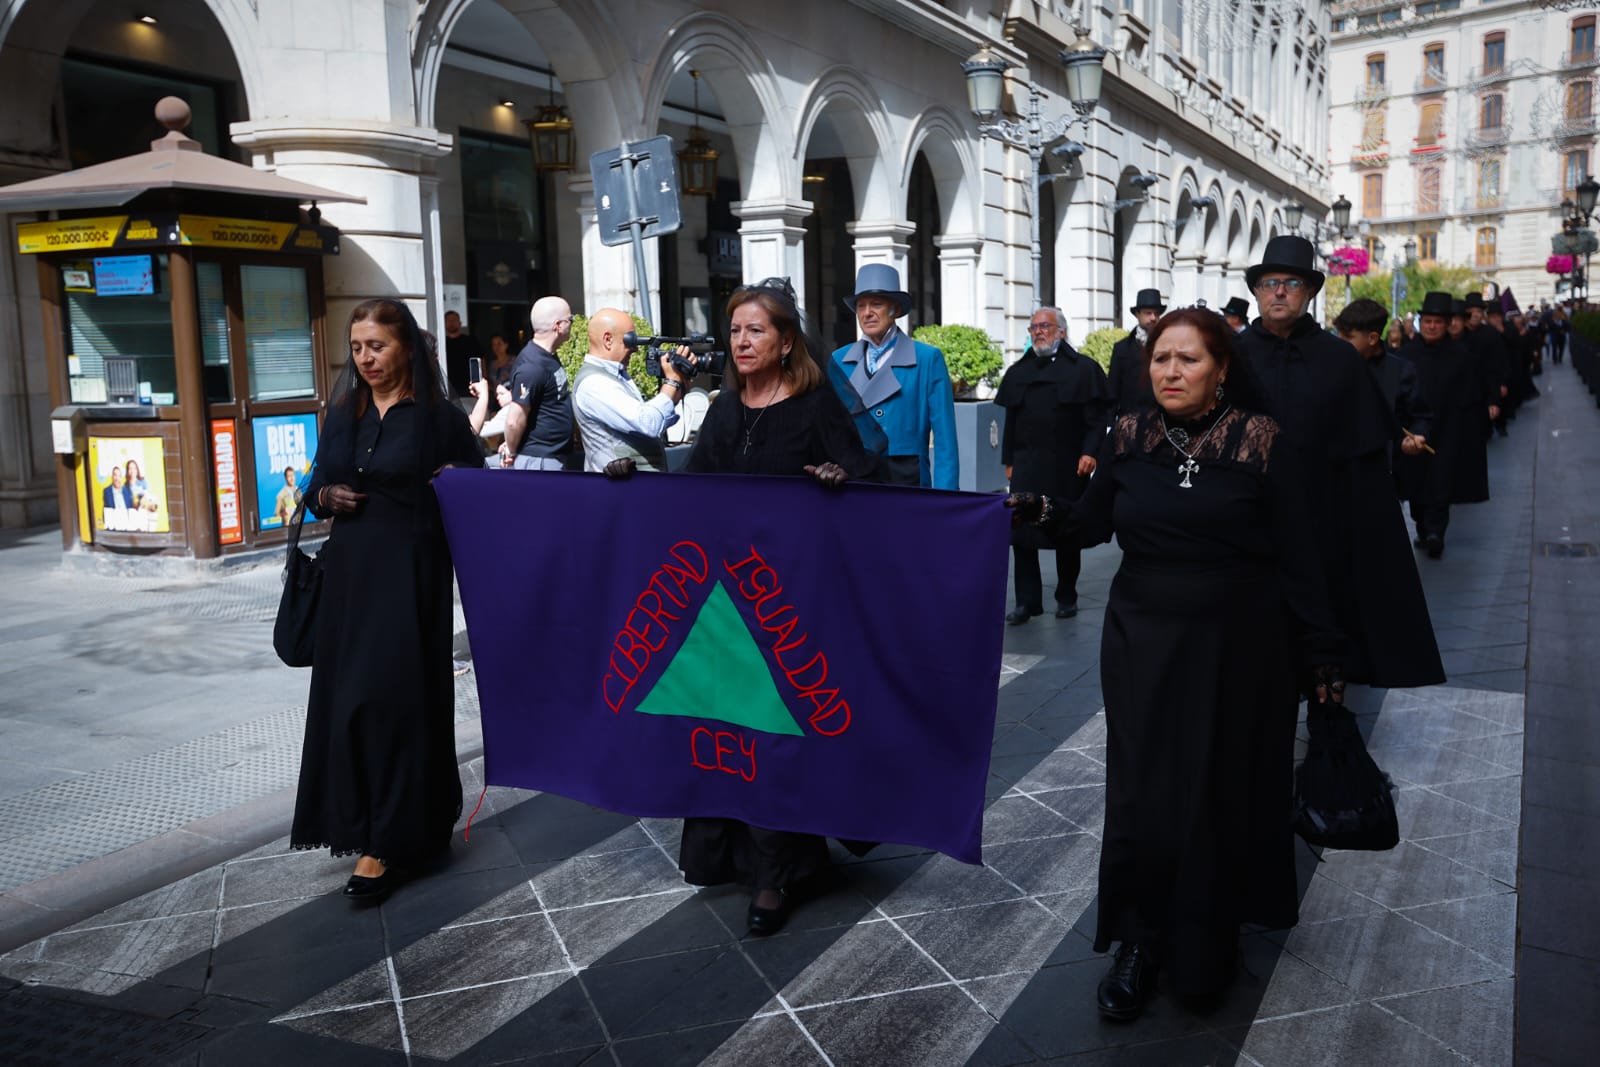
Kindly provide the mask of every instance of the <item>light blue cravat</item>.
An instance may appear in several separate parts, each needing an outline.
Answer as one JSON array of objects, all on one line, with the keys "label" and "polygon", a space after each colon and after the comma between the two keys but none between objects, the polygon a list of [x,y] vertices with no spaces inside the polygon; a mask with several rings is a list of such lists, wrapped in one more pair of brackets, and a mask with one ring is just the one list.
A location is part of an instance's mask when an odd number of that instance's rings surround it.
[{"label": "light blue cravat", "polygon": [[866,367],[869,375],[876,374],[879,364],[894,346],[899,332],[898,327],[894,327],[886,334],[881,345],[874,345],[868,338],[866,354]]}]

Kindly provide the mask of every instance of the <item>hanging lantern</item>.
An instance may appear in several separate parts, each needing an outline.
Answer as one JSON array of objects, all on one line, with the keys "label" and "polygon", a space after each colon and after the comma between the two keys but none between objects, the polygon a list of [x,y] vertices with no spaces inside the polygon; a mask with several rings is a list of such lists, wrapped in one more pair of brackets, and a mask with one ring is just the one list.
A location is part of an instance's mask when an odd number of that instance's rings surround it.
[{"label": "hanging lantern", "polygon": [[677,154],[680,172],[679,186],[681,194],[698,196],[710,198],[716,193],[718,151],[713,148],[709,138],[698,122],[699,109],[698,96],[699,71],[690,69],[694,87],[694,112],[697,117],[684,146]]},{"label": "hanging lantern", "polygon": [[541,172],[569,172],[573,170],[574,150],[574,125],[564,106],[555,105],[552,74],[549,99],[546,105],[540,108],[535,118],[523,121],[528,132],[535,170]]}]

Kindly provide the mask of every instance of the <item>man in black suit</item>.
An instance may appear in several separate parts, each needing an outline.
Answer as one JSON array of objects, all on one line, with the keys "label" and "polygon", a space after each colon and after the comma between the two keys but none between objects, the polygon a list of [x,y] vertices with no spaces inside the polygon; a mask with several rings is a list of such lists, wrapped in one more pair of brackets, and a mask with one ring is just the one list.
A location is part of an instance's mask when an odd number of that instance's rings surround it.
[{"label": "man in black suit", "polygon": [[1107,376],[1113,416],[1154,406],[1154,396],[1149,381],[1144,352],[1149,331],[1167,309],[1157,288],[1139,290],[1134,306],[1129,310],[1136,318],[1135,330],[1113,347]]},{"label": "man in black suit", "polygon": [[1235,333],[1242,332],[1249,324],[1249,305],[1247,299],[1240,297],[1233,297],[1228,300],[1223,309],[1223,315],[1231,330]]}]

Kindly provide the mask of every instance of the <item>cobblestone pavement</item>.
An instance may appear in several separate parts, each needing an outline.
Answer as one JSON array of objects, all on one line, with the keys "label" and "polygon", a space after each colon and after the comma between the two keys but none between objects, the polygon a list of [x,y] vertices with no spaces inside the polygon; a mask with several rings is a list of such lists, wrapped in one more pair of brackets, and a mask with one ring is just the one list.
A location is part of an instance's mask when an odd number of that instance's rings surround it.
[{"label": "cobblestone pavement", "polygon": [[[783,933],[763,940],[743,936],[744,893],[686,887],[676,869],[676,822],[627,818],[548,795],[491,787],[470,833],[442,870],[405,886],[380,908],[353,912],[338,895],[349,861],[289,851],[282,836],[27,942],[0,957],[0,1061],[46,1065],[104,1058],[114,1048],[126,1063],[927,1064],[998,1065],[1035,1062],[1504,1064],[1512,1061],[1530,562],[1534,549],[1533,464],[1550,398],[1530,406],[1490,451],[1494,501],[1455,512],[1446,558],[1420,563],[1451,683],[1419,691],[1352,691],[1375,758],[1399,782],[1403,843],[1387,854],[1301,851],[1302,921],[1294,930],[1247,933],[1240,981],[1216,1010],[1195,1015],[1162,996],[1137,1024],[1113,1026],[1096,1016],[1092,993],[1106,963],[1090,949],[1105,767],[1097,661],[1101,609],[1118,554],[1111,546],[1086,554],[1076,620],[1041,619],[1008,631],[985,825],[985,864],[974,868],[922,850],[883,846],[859,861],[841,853],[829,890],[801,904]],[[203,735],[150,737],[149,750],[22,789],[3,788],[7,827],[57,805],[75,813],[124,787],[134,796],[177,769],[215,764],[218,750],[271,765],[299,706],[270,698]],[[266,770],[211,770],[221,804],[266,784],[229,786]],[[197,666],[191,715],[224,681]],[[1554,368],[1539,384],[1576,390],[1571,371]],[[1600,438],[1600,417],[1572,403],[1570,414]],[[55,822],[69,863],[74,816]],[[481,758],[463,764],[469,792],[481,783]],[[34,682],[39,716],[60,696]],[[241,633],[234,647],[245,660],[262,652]],[[0,683],[25,670],[25,659],[6,659]],[[239,579],[260,594],[276,592],[260,576]],[[84,668],[105,686],[106,657]]]}]

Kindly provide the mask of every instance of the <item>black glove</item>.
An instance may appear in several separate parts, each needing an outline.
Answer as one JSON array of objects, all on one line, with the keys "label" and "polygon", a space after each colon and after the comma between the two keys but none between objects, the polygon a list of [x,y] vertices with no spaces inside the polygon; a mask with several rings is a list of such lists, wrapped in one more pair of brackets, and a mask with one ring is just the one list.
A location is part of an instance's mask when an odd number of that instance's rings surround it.
[{"label": "black glove", "polygon": [[605,465],[603,472],[608,479],[617,480],[625,480],[632,477],[637,469],[634,459],[627,457],[623,457],[614,460]]},{"label": "black glove", "polygon": [[1334,664],[1323,664],[1313,668],[1312,674],[1315,696],[1318,702],[1343,705],[1346,685],[1341,666]]},{"label": "black glove", "polygon": [[1006,507],[1012,509],[1012,527],[1038,523],[1044,516],[1046,501],[1044,495],[1028,492],[1009,494],[1004,503]]}]

